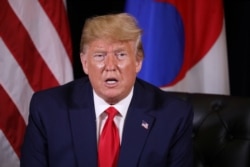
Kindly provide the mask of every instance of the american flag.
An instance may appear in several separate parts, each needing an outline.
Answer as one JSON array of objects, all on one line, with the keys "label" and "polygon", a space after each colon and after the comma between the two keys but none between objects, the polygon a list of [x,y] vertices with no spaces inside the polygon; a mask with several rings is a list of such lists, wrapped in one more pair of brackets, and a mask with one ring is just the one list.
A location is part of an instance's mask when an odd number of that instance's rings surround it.
[{"label": "american flag", "polygon": [[72,64],[72,52],[70,35],[65,2],[62,0],[0,0],[0,167],[18,167],[20,164],[20,151],[26,126],[28,122],[29,103],[33,93],[40,90],[63,84],[73,79]]}]

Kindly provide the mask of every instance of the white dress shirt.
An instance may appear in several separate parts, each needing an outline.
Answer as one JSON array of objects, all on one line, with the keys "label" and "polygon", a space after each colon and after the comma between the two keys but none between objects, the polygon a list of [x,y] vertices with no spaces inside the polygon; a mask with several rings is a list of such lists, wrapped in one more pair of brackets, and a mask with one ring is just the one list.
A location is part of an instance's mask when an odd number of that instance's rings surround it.
[{"label": "white dress shirt", "polygon": [[122,142],[122,135],[124,123],[129,105],[131,101],[133,92],[133,87],[127,97],[126,97],[118,103],[114,105],[111,105],[106,102],[95,93],[95,91],[93,91],[94,97],[94,104],[96,117],[97,137],[97,142],[99,141],[99,137],[106,121],[107,119],[107,115],[105,112],[105,110],[111,106],[115,107],[119,113],[115,116],[114,121],[119,131],[120,143]]}]

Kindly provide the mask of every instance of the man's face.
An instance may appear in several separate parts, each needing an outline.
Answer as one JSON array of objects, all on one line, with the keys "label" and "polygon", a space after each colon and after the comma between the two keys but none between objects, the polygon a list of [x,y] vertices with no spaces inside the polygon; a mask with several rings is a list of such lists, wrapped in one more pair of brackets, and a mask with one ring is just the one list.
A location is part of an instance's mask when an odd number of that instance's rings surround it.
[{"label": "man's face", "polygon": [[85,53],[81,53],[81,60],[84,72],[88,75],[94,89],[97,94],[107,102],[111,104],[114,104],[118,102],[128,95],[132,88],[134,84],[137,73],[140,71],[142,63],[141,59],[136,58],[136,53],[135,42],[131,41],[127,42],[116,42],[106,39],[100,39],[94,41],[88,45]]}]

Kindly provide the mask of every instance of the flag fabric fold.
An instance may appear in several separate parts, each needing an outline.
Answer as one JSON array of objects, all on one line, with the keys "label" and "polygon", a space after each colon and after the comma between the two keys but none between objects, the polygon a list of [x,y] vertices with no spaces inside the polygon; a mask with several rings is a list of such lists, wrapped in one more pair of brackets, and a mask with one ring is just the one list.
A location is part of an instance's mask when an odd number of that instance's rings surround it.
[{"label": "flag fabric fold", "polygon": [[33,93],[40,90],[60,85],[73,80],[72,55],[71,40],[66,9],[63,0],[54,1],[44,0],[35,1],[33,0],[0,0],[1,7],[0,12],[0,100],[0,167],[15,167],[19,166],[20,150],[26,126],[28,122],[28,118],[29,102]]},{"label": "flag fabric fold", "polygon": [[127,0],[125,10],[137,18],[139,26],[143,29],[143,35],[142,39],[145,53],[145,59],[142,69],[137,76],[165,90],[187,92],[208,93],[229,94],[229,87],[228,68],[226,42],[223,2],[222,0],[203,1],[197,0],[192,0],[188,1],[182,0]]}]

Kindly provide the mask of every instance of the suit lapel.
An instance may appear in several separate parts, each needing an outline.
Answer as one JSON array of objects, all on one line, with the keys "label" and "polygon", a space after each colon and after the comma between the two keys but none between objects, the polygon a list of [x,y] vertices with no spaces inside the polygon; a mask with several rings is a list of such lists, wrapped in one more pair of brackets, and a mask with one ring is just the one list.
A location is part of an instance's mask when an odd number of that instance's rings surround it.
[{"label": "suit lapel", "polygon": [[[134,110],[130,109],[128,114],[126,118],[126,120],[124,128],[122,141],[119,159],[119,167],[132,166],[137,166],[140,155],[142,151],[148,135],[153,125],[154,119],[155,118],[148,116],[150,115],[143,114],[143,112],[139,110]],[[126,164],[125,166],[123,165]]]},{"label": "suit lapel", "polygon": [[118,166],[121,167],[134,166],[138,166],[139,161],[138,161],[143,150],[143,146],[144,146],[151,129],[152,129],[155,118],[151,112],[151,106],[152,108],[151,101],[151,95],[146,94],[147,90],[145,90],[137,83],[134,88],[134,91],[133,98],[130,105],[126,118],[124,126],[122,141],[119,159]]},{"label": "suit lapel", "polygon": [[69,116],[71,124],[72,132],[73,143],[76,154],[76,158],[79,166],[97,166],[97,147],[96,130],[95,113],[94,109],[93,100],[92,88],[89,83],[86,84],[82,83],[80,84],[83,86],[79,86],[78,90],[75,91],[75,93],[71,99],[75,99],[72,101],[71,106],[69,110]]}]

